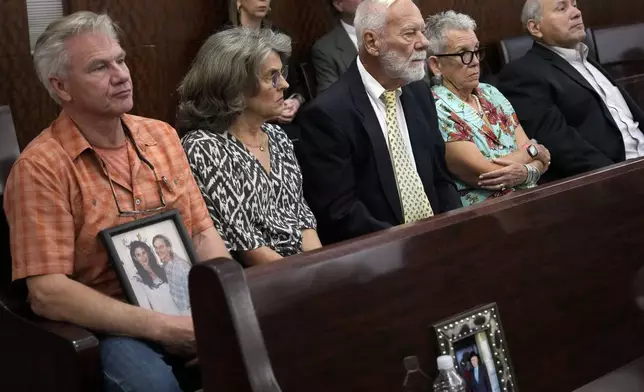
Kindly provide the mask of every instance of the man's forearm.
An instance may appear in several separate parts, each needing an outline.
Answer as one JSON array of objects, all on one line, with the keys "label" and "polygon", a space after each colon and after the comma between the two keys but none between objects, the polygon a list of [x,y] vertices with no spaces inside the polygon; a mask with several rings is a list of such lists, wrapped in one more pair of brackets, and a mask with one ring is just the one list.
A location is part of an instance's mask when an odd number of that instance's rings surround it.
[{"label": "man's forearm", "polygon": [[29,297],[33,311],[40,316],[57,321],[63,321],[78,325],[92,330],[112,334],[123,335],[157,341],[162,340],[168,325],[168,316],[135,306],[130,305],[106,296],[94,290],[63,275],[58,274],[32,277],[27,279],[27,285],[30,293]]}]

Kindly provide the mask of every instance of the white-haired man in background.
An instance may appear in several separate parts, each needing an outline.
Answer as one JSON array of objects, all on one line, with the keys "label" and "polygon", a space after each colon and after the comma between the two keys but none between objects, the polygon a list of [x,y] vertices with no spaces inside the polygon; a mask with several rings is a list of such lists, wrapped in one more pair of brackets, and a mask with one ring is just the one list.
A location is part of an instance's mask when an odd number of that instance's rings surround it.
[{"label": "white-haired man in background", "polygon": [[172,365],[183,367],[185,361],[195,357],[195,342],[192,317],[169,315],[127,304],[115,272],[108,261],[108,254],[97,236],[99,231],[168,209],[178,209],[199,257],[203,260],[229,255],[213,224],[195,181],[175,130],[164,122],[125,114],[133,107],[132,81],[113,22],[108,16],[84,11],[67,16],[51,23],[38,40],[34,52],[34,61],[38,75],[52,97],[62,108],[59,117],[26,147],[11,170],[4,194],[4,205],[11,235],[12,280],[26,282],[31,307],[35,313],[45,318],[73,323],[96,332],[99,338],[105,392],[138,391],[180,392],[181,388],[173,372]]},{"label": "white-haired man in background", "polygon": [[338,81],[316,98],[296,119],[302,127],[300,158],[304,179],[305,196],[318,220],[320,237],[324,243],[336,242],[401,224],[420,220],[461,206],[458,194],[446,168],[443,141],[438,129],[436,109],[428,85],[423,81],[428,42],[423,34],[425,24],[419,9],[412,0],[365,0],[358,6],[354,20],[358,44],[358,57]]}]

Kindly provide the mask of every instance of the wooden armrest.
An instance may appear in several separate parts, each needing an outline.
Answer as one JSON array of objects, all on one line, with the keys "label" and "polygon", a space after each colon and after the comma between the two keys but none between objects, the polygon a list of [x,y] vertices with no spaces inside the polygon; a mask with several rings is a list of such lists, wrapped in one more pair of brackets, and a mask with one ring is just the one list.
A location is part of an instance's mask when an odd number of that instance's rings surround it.
[{"label": "wooden armrest", "polygon": [[23,391],[43,390],[52,391],[77,391],[100,390],[102,379],[99,350],[99,341],[92,333],[75,325],[47,320],[35,315],[24,301],[0,292],[0,357],[0,365],[3,375],[0,379],[0,390]]},{"label": "wooden armrest", "polygon": [[209,370],[202,373],[204,391],[271,392],[281,392],[271,366],[243,270],[238,262],[230,259],[219,258],[196,264],[191,270],[189,277],[189,284],[198,355],[202,368]]},{"label": "wooden armrest", "polygon": [[74,348],[77,353],[89,349],[97,348],[99,343],[97,337],[89,331],[81,327],[67,323],[47,320],[34,315],[34,319],[29,320],[36,326],[61,338],[70,343]]}]

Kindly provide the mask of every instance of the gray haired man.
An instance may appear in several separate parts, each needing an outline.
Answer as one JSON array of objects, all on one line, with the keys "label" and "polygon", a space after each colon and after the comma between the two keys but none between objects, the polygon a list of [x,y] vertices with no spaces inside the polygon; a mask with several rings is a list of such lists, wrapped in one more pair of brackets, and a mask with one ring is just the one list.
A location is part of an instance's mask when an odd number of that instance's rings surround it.
[{"label": "gray haired man", "polygon": [[300,163],[303,171],[305,196],[318,221],[318,230],[323,243],[337,242],[405,223],[417,221],[461,206],[460,198],[446,168],[444,143],[439,131],[435,106],[429,87],[424,81],[428,43],[424,35],[425,24],[419,9],[411,0],[363,0],[357,9],[355,19],[359,56],[336,83],[322,93],[299,114],[297,120],[302,127]]},{"label": "gray haired man", "polygon": [[[180,392],[181,388],[171,366],[183,368],[184,362],[196,356],[192,317],[168,315],[126,303],[121,285],[108,260],[108,255],[97,236],[100,231],[167,209],[177,209],[182,218],[200,261],[230,255],[214,227],[195,181],[190,174],[190,168],[175,130],[164,122],[127,114],[133,107],[132,81],[113,21],[107,16],[84,11],[53,21],[38,40],[34,52],[34,61],[39,78],[62,110],[58,118],[23,150],[10,172],[4,195],[4,205],[11,234],[12,280],[24,281],[28,289],[31,309],[41,317],[75,324],[97,332],[105,392],[136,391]],[[198,377],[187,377],[198,382]]]},{"label": "gray haired man", "polygon": [[553,180],[604,167],[625,160],[644,156],[644,137],[643,130],[644,113],[628,95],[603,68],[589,56],[589,47],[583,43],[586,34],[582,14],[575,0],[527,0],[524,6],[521,18],[525,28],[536,42],[525,56],[507,65],[499,75],[499,89],[513,105],[528,137],[536,139],[551,152],[552,163],[548,172],[543,178]]}]

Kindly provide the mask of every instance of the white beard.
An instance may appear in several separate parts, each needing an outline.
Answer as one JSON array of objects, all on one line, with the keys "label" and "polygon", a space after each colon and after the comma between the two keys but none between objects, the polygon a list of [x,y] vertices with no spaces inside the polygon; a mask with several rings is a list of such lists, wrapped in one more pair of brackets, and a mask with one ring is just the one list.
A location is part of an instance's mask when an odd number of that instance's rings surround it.
[{"label": "white beard", "polygon": [[415,52],[409,59],[402,59],[396,52],[386,51],[384,55],[381,58],[381,63],[385,71],[389,77],[397,79],[402,79],[409,83],[423,79],[425,75],[425,70],[424,61],[419,63],[411,62],[414,60],[425,60],[426,56],[426,51]]}]

